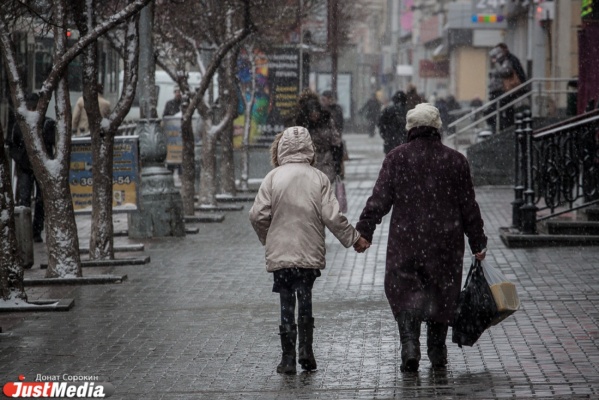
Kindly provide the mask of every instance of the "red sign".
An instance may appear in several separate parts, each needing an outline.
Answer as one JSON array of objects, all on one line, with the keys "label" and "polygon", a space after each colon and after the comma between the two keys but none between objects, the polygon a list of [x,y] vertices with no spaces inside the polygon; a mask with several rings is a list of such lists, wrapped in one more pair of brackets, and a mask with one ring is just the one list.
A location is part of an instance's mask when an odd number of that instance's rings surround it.
[{"label": "red sign", "polygon": [[441,60],[437,61],[429,60],[420,60],[419,65],[419,77],[424,78],[445,78],[449,76],[449,60]]}]

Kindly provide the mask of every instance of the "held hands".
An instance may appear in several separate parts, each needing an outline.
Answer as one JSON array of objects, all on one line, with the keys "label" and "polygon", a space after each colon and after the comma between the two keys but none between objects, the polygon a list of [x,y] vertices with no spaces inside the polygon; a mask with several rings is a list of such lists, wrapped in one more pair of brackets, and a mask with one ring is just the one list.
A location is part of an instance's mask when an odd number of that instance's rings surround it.
[{"label": "held hands", "polygon": [[353,246],[355,251],[359,253],[363,253],[364,251],[370,247],[370,243],[365,239],[362,237],[360,237]]}]

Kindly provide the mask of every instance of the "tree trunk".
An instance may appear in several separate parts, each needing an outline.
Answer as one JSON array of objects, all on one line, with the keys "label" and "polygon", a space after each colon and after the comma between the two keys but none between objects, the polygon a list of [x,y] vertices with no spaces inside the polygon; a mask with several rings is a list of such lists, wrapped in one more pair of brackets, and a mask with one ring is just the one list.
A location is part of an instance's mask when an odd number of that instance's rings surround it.
[{"label": "tree trunk", "polygon": [[70,189],[67,175],[51,176],[48,174],[40,180],[43,190],[45,215],[47,219],[46,229],[48,230],[46,234],[48,257],[48,268],[46,272],[46,278],[69,278],[82,276],[79,248],[79,243],[76,222],[70,193]]},{"label": "tree trunk", "polygon": [[232,120],[224,126],[224,130],[220,136],[221,140],[220,140],[222,152],[220,167],[220,193],[225,195],[236,196],[235,175],[234,153],[233,144],[233,122]]},{"label": "tree trunk", "polygon": [[[93,182],[92,194],[91,234],[89,243],[90,251],[90,259],[114,259],[112,211],[112,187],[113,153],[114,142],[112,135],[107,135],[101,125],[102,116],[100,112],[98,98],[98,83],[97,79],[98,73],[98,42],[93,42],[83,51],[83,91],[84,105],[88,119],[91,137],[92,165],[92,178]],[[80,34],[85,35],[95,24],[95,0],[91,0],[84,3],[79,3],[74,6],[74,19]]]},{"label": "tree trunk", "polygon": [[8,300],[18,298],[26,301],[27,297],[24,290],[23,279],[24,272],[19,254],[15,231],[14,205],[9,164],[4,147],[4,134],[0,124],[0,209],[2,213],[0,220],[0,263],[0,300]]},{"label": "tree trunk", "polygon": [[201,164],[199,202],[202,205],[214,206],[217,204],[216,199],[216,184],[215,180],[216,170],[216,146],[217,136],[211,132],[212,128],[209,118],[206,122],[206,129],[203,130],[202,135],[201,158]]},{"label": "tree trunk", "polygon": [[[223,132],[220,133],[222,152],[220,171],[220,193],[233,196],[236,195],[234,154],[233,145],[233,130],[234,126],[233,121],[234,117],[225,124]],[[235,89],[236,71],[237,60],[240,52],[240,48],[237,44],[230,53],[225,57],[223,66],[221,69],[222,76],[219,75],[219,80],[224,87],[221,98],[230,105],[226,109],[233,107],[236,111],[238,99],[233,93],[237,93]],[[227,15],[227,37],[232,36],[232,16],[230,12]]]},{"label": "tree trunk", "polygon": [[181,129],[183,145],[182,164],[181,192],[183,204],[184,215],[193,216],[195,212],[195,206],[194,202],[195,192],[195,143],[192,126],[192,114],[188,116],[187,113],[183,113],[183,117],[181,123]]},{"label": "tree trunk", "polygon": [[114,259],[114,242],[113,213],[112,209],[113,201],[113,161],[114,139],[111,134],[100,135],[100,131],[95,136],[92,131],[92,162],[94,167],[92,171],[93,183],[92,206],[92,220],[90,242],[90,259]]},{"label": "tree trunk", "polygon": [[241,153],[241,167],[240,190],[245,191],[249,191],[249,144],[251,128],[252,110],[255,102],[256,82],[256,65],[255,56],[253,52],[253,45],[247,45],[246,49],[250,63],[250,76],[251,84],[250,88],[249,99],[247,99],[245,91],[243,89],[241,95],[245,106],[244,115],[244,126]]}]

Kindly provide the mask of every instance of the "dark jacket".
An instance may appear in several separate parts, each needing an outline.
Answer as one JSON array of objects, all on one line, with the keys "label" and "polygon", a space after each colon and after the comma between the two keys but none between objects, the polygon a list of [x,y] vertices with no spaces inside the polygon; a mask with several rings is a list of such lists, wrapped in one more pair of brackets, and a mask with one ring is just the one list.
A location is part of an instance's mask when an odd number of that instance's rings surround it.
[{"label": "dark jacket", "polygon": [[[309,132],[313,143],[315,154],[315,158],[314,167],[325,173],[333,183],[334,182],[337,169],[336,165],[340,161],[335,154],[340,152],[334,150],[341,147],[342,143],[340,134],[336,128],[330,112],[324,109],[320,104],[317,97],[313,99],[308,98],[306,102],[301,102],[295,122],[295,125],[305,127]],[[317,109],[321,117],[316,121],[311,121],[309,116],[312,109]]]},{"label": "dark jacket", "polygon": [[[11,133],[7,139],[7,144],[9,148],[9,154],[21,170],[27,173],[33,173],[32,168],[25,146],[22,133],[19,124],[15,122]],[[56,137],[56,124],[54,120],[48,117],[45,117],[42,127],[42,136],[44,144],[49,156],[52,158]]]},{"label": "dark jacket", "polygon": [[407,111],[403,105],[395,103],[384,109],[379,120],[379,128],[380,134],[384,141],[384,152],[386,154],[397,146],[406,142],[407,140],[407,133],[405,128],[406,124],[406,113]]},{"label": "dark jacket", "polygon": [[325,108],[326,110],[330,112],[336,127],[339,133],[341,134],[343,133],[344,125],[343,111],[340,105],[338,104],[333,104]]},{"label": "dark jacket", "polygon": [[178,100],[174,98],[166,102],[163,114],[163,117],[167,116],[171,116],[176,114],[181,111],[181,108],[182,100]]},{"label": "dark jacket", "polygon": [[364,238],[371,242],[376,226],[392,208],[386,259],[385,290],[388,301],[396,319],[400,311],[417,309],[422,311],[424,320],[451,324],[461,285],[464,250],[464,234],[466,234],[472,251],[479,252],[486,247],[487,238],[484,233],[483,222],[475,196],[468,163],[464,156],[442,144],[439,133],[433,128],[419,132],[423,128],[415,128],[410,131],[407,143],[392,150],[385,159],[376,184],[356,226]]},{"label": "dark jacket", "polygon": [[363,106],[359,113],[364,116],[364,118],[372,124],[376,124],[379,118],[381,110],[380,111],[381,105],[377,99],[373,97],[368,100]]}]

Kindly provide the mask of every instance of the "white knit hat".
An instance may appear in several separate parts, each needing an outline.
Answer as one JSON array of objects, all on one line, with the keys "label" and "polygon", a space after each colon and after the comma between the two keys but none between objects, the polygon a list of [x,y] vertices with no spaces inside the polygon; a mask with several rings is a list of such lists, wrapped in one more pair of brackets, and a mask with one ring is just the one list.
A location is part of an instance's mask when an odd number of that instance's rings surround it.
[{"label": "white knit hat", "polygon": [[420,103],[412,109],[407,112],[407,117],[406,130],[410,131],[409,130],[415,127],[419,127],[424,126],[433,127],[439,130],[442,126],[442,122],[440,116],[439,110],[430,103]]}]

